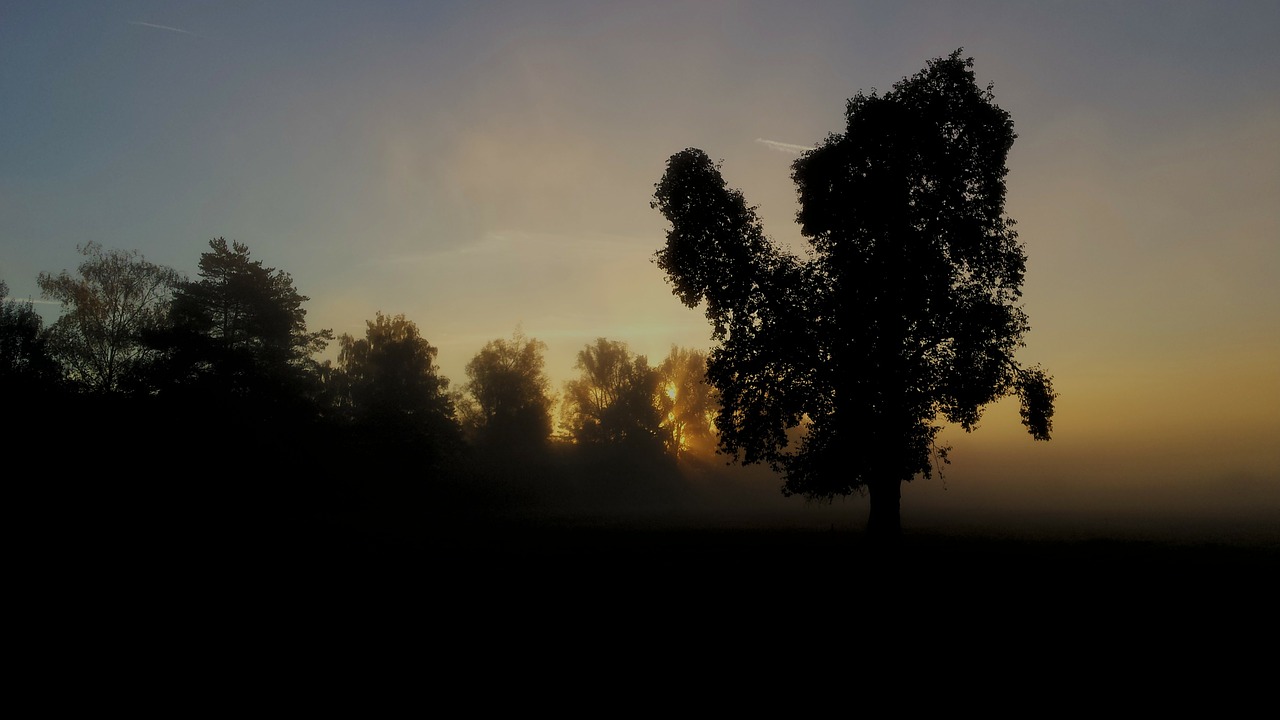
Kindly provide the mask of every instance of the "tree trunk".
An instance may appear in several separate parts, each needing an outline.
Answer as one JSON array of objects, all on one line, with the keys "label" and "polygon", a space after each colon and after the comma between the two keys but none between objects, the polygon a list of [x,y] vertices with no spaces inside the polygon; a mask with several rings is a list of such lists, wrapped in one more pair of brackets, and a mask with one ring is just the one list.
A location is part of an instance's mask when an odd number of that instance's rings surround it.
[{"label": "tree trunk", "polygon": [[889,480],[869,484],[870,511],[867,529],[869,538],[876,541],[884,541],[888,543],[896,543],[901,537],[900,500],[901,480]]}]

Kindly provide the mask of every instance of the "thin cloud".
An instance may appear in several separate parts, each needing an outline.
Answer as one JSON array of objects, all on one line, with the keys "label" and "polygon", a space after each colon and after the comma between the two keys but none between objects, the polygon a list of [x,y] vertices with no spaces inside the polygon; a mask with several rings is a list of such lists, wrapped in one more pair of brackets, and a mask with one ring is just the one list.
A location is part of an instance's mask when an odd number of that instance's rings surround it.
[{"label": "thin cloud", "polygon": [[646,254],[651,251],[652,238],[634,238],[629,236],[604,234],[585,237],[573,235],[516,231],[489,232],[475,240],[421,252],[375,257],[362,261],[362,265],[376,267],[389,266],[393,267],[439,261],[446,259],[482,256],[497,258],[498,262],[513,263],[552,261],[565,256],[581,257],[589,255],[615,258],[628,252]]},{"label": "thin cloud", "polygon": [[196,34],[179,28],[144,22],[138,21],[128,21],[128,24],[136,26],[156,29],[184,34],[198,37]]},{"label": "thin cloud", "polygon": [[814,149],[814,146],[809,146],[780,142],[761,138],[757,138],[755,142],[762,144],[776,151],[799,155]]}]

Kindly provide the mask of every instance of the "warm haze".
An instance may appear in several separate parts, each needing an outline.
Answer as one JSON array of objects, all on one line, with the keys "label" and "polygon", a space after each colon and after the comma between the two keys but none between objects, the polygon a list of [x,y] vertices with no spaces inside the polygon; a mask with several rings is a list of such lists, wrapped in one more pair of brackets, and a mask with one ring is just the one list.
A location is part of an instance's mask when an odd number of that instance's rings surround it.
[{"label": "warm haze", "polygon": [[883,89],[960,46],[1015,123],[1007,208],[1027,249],[1025,307],[1032,323],[1025,355],[1052,371],[1060,397],[1052,442],[1032,443],[1009,402],[994,407],[971,437],[949,427],[942,438],[956,447],[945,477],[905,487],[903,513],[917,524],[969,512],[1121,524],[1144,518],[1275,523],[1280,510],[1280,149],[1280,5],[1273,3],[769,3],[765,2],[212,4],[104,3],[6,3],[0,13],[0,275],[14,297],[39,299],[36,275],[76,267],[78,243],[132,250],[189,275],[212,237],[241,240],[266,264],[290,272],[307,303],[309,326],[358,334],[377,311],[406,315],[439,350],[439,365],[455,385],[465,380],[463,366],[487,341],[521,331],[548,344],[547,367],[556,387],[572,376],[575,352],[599,336],[621,340],[658,362],[672,345],[709,347],[707,321],[681,305],[651,261],[666,228],[648,202],[670,154],[691,146],[723,159],[725,177],[758,207],[772,237],[801,251],[789,165],[803,149],[842,127],[845,100],[860,90]]}]

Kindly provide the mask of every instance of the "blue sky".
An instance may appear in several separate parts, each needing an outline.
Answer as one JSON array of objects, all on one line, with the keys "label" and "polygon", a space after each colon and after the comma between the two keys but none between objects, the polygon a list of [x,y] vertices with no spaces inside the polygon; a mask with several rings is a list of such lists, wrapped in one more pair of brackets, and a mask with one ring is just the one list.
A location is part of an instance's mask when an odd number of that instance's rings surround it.
[{"label": "blue sky", "polygon": [[623,340],[656,360],[673,344],[708,347],[704,318],[678,304],[649,258],[662,242],[665,223],[647,204],[668,155],[693,145],[724,161],[725,177],[757,205],[774,240],[799,247],[788,145],[805,147],[842,128],[844,101],[859,90],[881,89],[961,46],[1020,133],[1011,155],[1007,212],[1016,219],[1030,260],[1024,296],[1033,329],[1023,357],[1054,372],[1061,398],[1055,442],[1035,445],[1020,432],[1014,407],[996,407],[977,435],[953,439],[972,459],[1009,450],[1003,471],[979,465],[976,474],[1101,476],[1139,488],[1162,477],[1229,477],[1278,482],[1280,368],[1280,141],[1280,3],[1270,2],[491,2],[107,2],[0,2],[0,274],[16,297],[39,299],[36,274],[76,266],[75,245],[94,240],[110,248],[134,249],[190,275],[213,236],[244,241],[265,264],[287,270],[307,296],[310,325],[359,334],[376,311],[405,314],[439,350],[444,374],[461,383],[465,363],[485,342],[516,330],[548,342],[548,367],[557,383],[571,376],[574,352],[598,335]]}]

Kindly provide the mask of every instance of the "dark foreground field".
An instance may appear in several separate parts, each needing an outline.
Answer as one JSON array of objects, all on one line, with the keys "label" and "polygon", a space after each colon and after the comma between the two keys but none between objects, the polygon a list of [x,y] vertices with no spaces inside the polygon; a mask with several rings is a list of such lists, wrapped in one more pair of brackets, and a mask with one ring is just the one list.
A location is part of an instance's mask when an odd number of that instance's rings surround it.
[{"label": "dark foreground field", "polygon": [[432,650],[493,663],[533,663],[520,672],[540,672],[566,662],[584,672],[605,672],[616,663],[647,665],[659,656],[684,666],[707,662],[764,663],[767,667],[839,662],[852,671],[878,652],[910,664],[940,650],[968,672],[993,661],[1031,673],[1087,661],[1093,668],[1125,666],[1132,662],[1213,663],[1217,654],[1239,663],[1246,648],[1276,640],[1280,547],[1268,542],[1227,543],[1105,538],[1001,537],[998,532],[906,532],[899,548],[873,547],[859,530],[692,525],[615,520],[525,521],[477,525],[450,535],[377,533],[343,524],[299,526],[295,535],[266,539],[248,556],[216,558],[201,599],[220,598],[220,606],[250,615],[241,625],[300,631],[314,639],[352,631],[382,638],[431,637]]},{"label": "dark foreground field", "polygon": [[513,604],[565,609],[593,596],[592,611],[608,606],[657,608],[774,606],[774,611],[828,613],[881,600],[941,608],[993,602],[1005,607],[1090,608],[1146,599],[1168,610],[1183,605],[1244,606],[1280,598],[1274,586],[1280,577],[1280,516],[1262,514],[1247,518],[1058,517],[1033,523],[1024,515],[966,515],[951,508],[935,514],[904,507],[903,539],[889,547],[869,541],[863,529],[865,498],[844,508],[807,508],[793,500],[781,506],[794,512],[767,512],[760,507],[654,503],[636,512],[592,504],[511,503],[499,508],[479,502],[441,502],[425,512],[421,504],[394,497],[390,501],[366,503],[354,511],[342,507],[256,512],[240,507],[213,509],[189,501],[177,511],[156,506],[121,508],[62,526],[44,527],[35,547],[58,547],[106,585],[197,583],[212,592],[260,592],[326,587],[329,594],[421,596],[435,603],[456,603],[462,613],[499,596]]},{"label": "dark foreground field", "polygon": [[813,528],[665,518],[577,517],[484,521],[442,532],[391,532],[342,522],[314,520],[271,530],[239,549],[239,559],[212,557],[222,576],[279,588],[331,583],[335,592],[388,593],[427,599],[464,616],[500,604],[508,614],[522,608],[571,621],[577,616],[716,617],[752,613],[775,620],[851,617],[883,605],[940,615],[974,613],[987,618],[1117,617],[1132,613],[1203,618],[1207,612],[1224,611],[1237,620],[1255,611],[1277,612],[1280,546],[1267,531],[1210,537],[1171,534],[1011,533],[998,526],[906,529],[900,544],[887,547],[870,542],[859,527]]},{"label": "dark foreground field", "polygon": [[514,652],[528,664],[554,649],[577,648],[576,664],[658,650],[690,663],[702,655],[773,653],[768,662],[811,662],[787,653],[857,652],[869,642],[905,655],[944,644],[960,655],[973,648],[1035,656],[1065,648],[1115,662],[1126,653],[1182,653],[1190,646],[1231,651],[1277,640],[1280,523],[1263,514],[1242,523],[1220,518],[1203,525],[1185,519],[1144,524],[1141,518],[1095,520],[1061,517],[1054,523],[1028,524],[1024,516],[960,516],[952,506],[935,515],[907,505],[902,543],[889,547],[871,544],[861,528],[865,503],[825,509],[785,503],[786,514],[760,512],[768,504],[700,504],[679,493],[645,505],[562,502],[565,496],[528,498],[501,486],[500,493],[451,497],[437,487],[425,500],[396,495],[355,504],[259,511],[189,493],[160,502],[89,505],[68,516],[54,513],[32,525],[18,554],[24,578],[12,585],[24,599],[81,633],[160,635],[168,642],[280,642],[324,645],[345,636],[406,643],[414,653],[447,654],[487,663]]},{"label": "dark foreground field", "polygon": [[899,547],[872,546],[858,528],[821,528],[651,517],[460,517],[431,526],[367,523],[368,518],[297,515],[143,526],[122,534],[130,540],[77,536],[68,552],[40,562],[15,593],[33,602],[44,638],[38,652],[59,656],[67,646],[97,648],[94,653],[142,652],[165,673],[189,674],[210,662],[222,672],[273,675],[316,661],[337,672],[386,663],[448,692],[516,677],[553,688],[603,682],[630,687],[627,693],[670,693],[673,685],[736,669],[738,684],[836,682],[925,665],[929,673],[999,674],[1072,686],[1077,673],[1109,676],[1109,683],[1126,683],[1132,670],[1172,666],[1198,678],[1236,665],[1276,640],[1280,547],[1265,532],[1250,541],[1007,535],[999,527],[906,531]]}]

